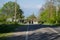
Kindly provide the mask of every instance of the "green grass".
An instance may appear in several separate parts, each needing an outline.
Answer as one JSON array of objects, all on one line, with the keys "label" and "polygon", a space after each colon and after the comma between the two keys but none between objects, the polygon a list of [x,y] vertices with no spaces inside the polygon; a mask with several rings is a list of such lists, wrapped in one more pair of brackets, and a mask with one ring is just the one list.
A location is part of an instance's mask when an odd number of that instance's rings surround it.
[{"label": "green grass", "polygon": [[7,37],[14,35],[11,33],[0,33],[0,40],[7,40]]},{"label": "green grass", "polygon": [[0,33],[0,37],[6,37],[14,35],[11,33]]}]

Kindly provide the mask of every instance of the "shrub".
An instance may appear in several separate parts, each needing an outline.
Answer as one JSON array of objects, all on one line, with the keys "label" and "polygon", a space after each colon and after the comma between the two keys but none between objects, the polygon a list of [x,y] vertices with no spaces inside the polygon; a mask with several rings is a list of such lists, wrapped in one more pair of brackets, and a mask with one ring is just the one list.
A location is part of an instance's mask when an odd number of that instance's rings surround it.
[{"label": "shrub", "polygon": [[0,25],[0,33],[11,32],[13,32],[15,29],[16,28],[20,25],[16,24],[7,24],[9,25],[5,24],[1,24],[3,25]]}]

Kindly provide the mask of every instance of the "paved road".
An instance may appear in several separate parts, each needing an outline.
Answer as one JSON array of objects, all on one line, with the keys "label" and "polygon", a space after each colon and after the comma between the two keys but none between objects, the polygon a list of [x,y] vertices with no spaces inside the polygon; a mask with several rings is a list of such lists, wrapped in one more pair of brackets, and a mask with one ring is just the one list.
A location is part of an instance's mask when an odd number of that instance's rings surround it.
[{"label": "paved road", "polygon": [[56,27],[58,28],[52,28],[54,29],[58,32],[60,33],[60,27]]},{"label": "paved road", "polygon": [[6,38],[8,39],[6,40],[60,40],[60,34],[58,30],[59,29],[53,26],[54,27],[52,27],[48,25],[25,25],[23,26],[22,24],[22,27],[16,28],[15,32],[11,33],[14,35]]}]

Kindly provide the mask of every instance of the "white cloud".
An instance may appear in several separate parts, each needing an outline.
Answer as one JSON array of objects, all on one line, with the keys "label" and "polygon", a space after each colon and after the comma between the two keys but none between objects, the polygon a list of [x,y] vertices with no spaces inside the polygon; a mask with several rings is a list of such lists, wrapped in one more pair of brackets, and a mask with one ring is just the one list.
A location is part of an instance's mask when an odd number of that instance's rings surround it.
[{"label": "white cloud", "polygon": [[37,5],[36,8],[40,9],[42,6],[43,5]]},{"label": "white cloud", "polygon": [[43,6],[41,5],[39,5],[35,4],[37,5],[27,4],[25,5],[23,5],[22,8],[29,9],[39,9]]}]

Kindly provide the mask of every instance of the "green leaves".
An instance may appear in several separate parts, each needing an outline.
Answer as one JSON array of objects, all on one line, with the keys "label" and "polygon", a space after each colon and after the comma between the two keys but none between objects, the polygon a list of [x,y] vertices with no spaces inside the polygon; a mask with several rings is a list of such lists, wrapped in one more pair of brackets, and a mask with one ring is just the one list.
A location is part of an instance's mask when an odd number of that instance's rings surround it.
[{"label": "green leaves", "polygon": [[[8,17],[9,16],[11,18],[13,18],[15,14],[15,2],[8,1],[10,2],[5,3],[1,9],[2,10],[2,14],[4,14]],[[19,5],[16,3],[16,18],[18,19],[19,17],[19,19],[23,18],[24,14],[23,16],[23,11],[21,10]]]},{"label": "green leaves", "polygon": [[11,21],[16,20],[14,18],[15,16],[15,3],[16,5],[16,19],[22,19],[24,18],[23,12],[19,5],[17,3],[9,1],[10,2],[5,3],[1,9],[0,10],[0,22],[4,22],[5,20],[5,23],[7,19],[11,18],[13,20]]},{"label": "green leaves", "polygon": [[43,23],[55,24],[56,20],[56,8],[53,3],[49,2],[47,2],[49,3],[44,5],[46,5],[44,9],[43,11],[42,9],[42,11],[39,16],[40,16],[40,21],[45,22]]},{"label": "green leaves", "polygon": [[36,19],[36,16],[33,14],[28,17],[27,18],[28,20],[32,20]]}]

